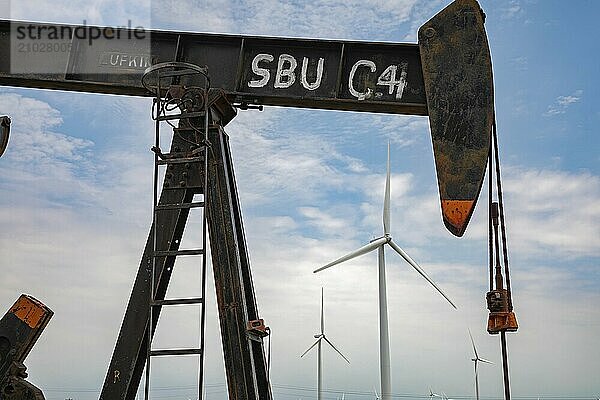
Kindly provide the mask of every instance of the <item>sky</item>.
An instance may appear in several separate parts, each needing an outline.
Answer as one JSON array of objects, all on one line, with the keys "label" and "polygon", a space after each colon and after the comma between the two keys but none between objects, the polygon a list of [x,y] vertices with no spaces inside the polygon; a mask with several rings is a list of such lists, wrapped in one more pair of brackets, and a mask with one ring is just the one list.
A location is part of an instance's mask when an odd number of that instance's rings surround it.
[{"label": "sky", "polygon": [[[481,354],[496,364],[479,368],[482,399],[502,399],[502,375],[499,338],[486,333],[487,249],[487,214],[483,195],[463,238],[453,237],[442,224],[427,117],[265,107],[264,111],[243,111],[228,125],[260,317],[272,328],[272,386],[275,399],[316,399],[316,353],[299,358],[319,329],[320,289],[325,292],[325,327],[328,337],[351,360],[349,365],[328,348],[324,348],[324,398],[373,399],[373,387],[379,386],[376,257],[373,253],[315,275],[311,271],[380,235],[387,142],[391,143],[392,191],[392,235],[458,305],[454,310],[400,258],[387,252],[387,272],[393,391],[397,398],[424,399],[431,388],[452,398],[475,398],[469,327]],[[508,336],[512,392],[515,399],[590,399],[600,397],[600,290],[600,143],[599,44],[593,33],[600,7],[597,1],[481,0],[492,55],[514,305],[520,328]],[[47,400],[98,399],[151,222],[153,124],[148,99],[116,96],[1,87],[0,112],[13,118],[10,145],[0,161],[0,307],[7,310],[21,293],[31,294],[49,306],[56,314],[26,361],[31,381],[44,390]],[[130,20],[145,27],[203,32],[400,42],[416,42],[417,28],[450,2],[410,0],[222,1],[219,7],[208,1],[89,0],[13,1],[7,19],[122,26]],[[153,362],[153,399],[194,399],[194,359],[185,358]],[[227,398],[213,282],[208,280],[206,400]],[[180,308],[164,310],[155,340],[156,346],[191,346],[197,341],[197,310]],[[199,286],[197,264],[189,260],[177,265],[168,295],[193,295]],[[181,246],[198,241],[198,223],[191,223]]]}]

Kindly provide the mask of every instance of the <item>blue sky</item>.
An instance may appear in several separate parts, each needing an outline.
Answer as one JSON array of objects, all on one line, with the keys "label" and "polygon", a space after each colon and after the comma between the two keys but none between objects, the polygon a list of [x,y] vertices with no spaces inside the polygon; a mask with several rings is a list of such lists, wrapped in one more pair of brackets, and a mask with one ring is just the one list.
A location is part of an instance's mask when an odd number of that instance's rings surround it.
[{"label": "blue sky", "polygon": [[[380,235],[386,143],[392,143],[392,230],[396,241],[415,258],[460,306],[455,312],[400,259],[387,255],[393,391],[414,399],[425,398],[429,387],[455,398],[474,396],[471,356],[467,328],[471,328],[481,354],[497,363],[480,371],[482,397],[502,397],[499,340],[486,334],[486,212],[481,201],[463,239],[448,234],[441,221],[427,118],[267,107],[263,112],[243,111],[225,129],[230,134],[260,314],[273,329],[273,385],[276,399],[315,399],[316,357],[299,358],[318,329],[319,291],[324,285],[327,334],[351,361],[349,365],[326,351],[324,386],[351,399],[372,399],[372,387],[378,385],[376,275],[374,254],[315,276],[310,271]],[[514,398],[591,398],[599,395],[600,275],[600,176],[597,131],[600,121],[598,42],[594,33],[600,2],[518,1],[482,1],[492,55],[515,306],[521,330],[508,336]],[[0,163],[0,262],[5,273],[0,286],[0,305],[7,309],[21,292],[31,293],[57,313],[28,360],[30,379],[45,390],[47,400],[97,399],[127,302],[151,218],[152,125],[148,99],[9,88],[0,88],[0,113],[13,117],[10,146]],[[125,24],[128,19],[159,29],[364,40],[416,41],[417,28],[449,1],[388,0],[350,1],[225,1],[217,8],[208,1],[161,2],[168,14],[152,15],[148,1],[73,1],[13,1],[10,17],[17,19],[96,24]],[[156,366],[156,398],[185,398],[193,396],[190,359]],[[207,400],[226,398],[214,297],[209,297]],[[165,314],[165,328],[159,328],[158,345],[187,345],[196,339],[186,310]],[[170,294],[189,295],[195,271],[190,263],[175,273]],[[199,238],[190,229],[189,244]]]}]

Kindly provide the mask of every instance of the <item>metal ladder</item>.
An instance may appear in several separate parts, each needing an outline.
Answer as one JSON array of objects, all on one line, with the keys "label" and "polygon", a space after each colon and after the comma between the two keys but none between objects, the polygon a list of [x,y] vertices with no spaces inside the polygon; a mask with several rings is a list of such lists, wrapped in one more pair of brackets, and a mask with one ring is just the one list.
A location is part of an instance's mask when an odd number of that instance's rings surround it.
[{"label": "metal ladder", "polygon": [[[149,324],[146,355],[144,399],[150,400],[151,360],[155,357],[198,355],[198,400],[202,400],[204,377],[205,307],[207,258],[206,254],[208,229],[207,224],[207,205],[205,195],[202,201],[194,201],[194,194],[204,194],[208,184],[208,161],[209,157],[208,132],[209,117],[208,98],[210,83],[206,69],[192,64],[177,62],[169,62],[155,65],[146,70],[142,81],[145,87],[155,93],[152,116],[155,123],[155,142],[152,151],[154,152],[152,241],[151,264],[151,281],[149,297]],[[198,347],[157,349],[152,347],[152,339],[158,323],[162,306],[179,306],[200,305],[200,327]],[[178,256],[201,256],[201,297],[165,298],[166,286],[161,290],[161,274],[157,272],[166,266],[170,276]],[[202,208],[202,243],[200,248],[180,249],[183,228],[176,232],[170,240],[159,239],[160,229],[163,219],[173,218],[178,213],[189,213],[192,208]],[[187,195],[174,199],[165,194],[159,198],[159,177],[162,165],[166,167],[163,189],[195,188],[197,190],[186,190]],[[161,123],[166,123],[173,128],[173,141],[169,152],[164,154],[160,148]],[[204,86],[192,86],[199,79],[204,82]],[[173,123],[179,121],[178,127]],[[154,80],[154,84],[148,80]]]}]

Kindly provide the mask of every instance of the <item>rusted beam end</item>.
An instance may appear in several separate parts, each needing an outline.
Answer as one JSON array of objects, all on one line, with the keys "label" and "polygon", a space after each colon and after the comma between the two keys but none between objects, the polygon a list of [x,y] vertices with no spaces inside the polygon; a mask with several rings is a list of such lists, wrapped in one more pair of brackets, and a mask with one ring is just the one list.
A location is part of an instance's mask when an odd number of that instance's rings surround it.
[{"label": "rusted beam end", "polygon": [[421,27],[418,36],[428,110],[437,174],[443,220],[449,231],[458,237],[463,235],[473,212],[485,176],[491,129],[494,117],[493,83],[490,53],[484,25],[485,16],[476,0],[456,0]]}]

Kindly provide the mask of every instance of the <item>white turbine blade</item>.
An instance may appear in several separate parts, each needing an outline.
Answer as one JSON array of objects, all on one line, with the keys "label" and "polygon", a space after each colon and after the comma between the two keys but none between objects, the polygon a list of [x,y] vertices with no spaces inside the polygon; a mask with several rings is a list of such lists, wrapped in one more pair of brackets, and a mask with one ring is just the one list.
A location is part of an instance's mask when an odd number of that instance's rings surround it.
[{"label": "white turbine blade", "polygon": [[316,340],[314,344],[313,344],[300,356],[301,358],[305,355],[313,348],[318,344],[322,337],[320,337],[320,338]]},{"label": "white turbine blade", "polygon": [[494,362],[491,361],[486,359],[478,358],[478,361],[482,361],[481,362],[490,364],[494,365]]},{"label": "white turbine blade", "polygon": [[384,204],[383,215],[384,234],[389,234],[391,229],[390,222],[390,182],[391,178],[390,173],[390,145],[388,141],[387,165],[387,170],[385,186]]},{"label": "white turbine blade", "polygon": [[479,359],[478,355],[472,334],[470,330],[470,328],[468,328],[468,331],[472,345],[474,352],[476,360],[477,359]]},{"label": "white turbine blade", "polygon": [[454,400],[450,398],[444,393],[446,392],[442,392],[442,399],[449,400]]},{"label": "white turbine blade", "polygon": [[316,273],[333,266],[352,259],[376,249],[377,248],[388,241],[388,238],[382,237],[344,256],[324,266],[317,269],[312,272]]},{"label": "white turbine blade", "polygon": [[327,337],[323,336],[323,338],[338,354],[346,361],[350,364],[350,361],[337,349]]},{"label": "white turbine blade", "polygon": [[323,289],[322,287],[321,296],[321,334],[325,333],[324,332],[324,314],[323,310],[324,306],[323,305],[324,301],[323,300]]},{"label": "white turbine blade", "polygon": [[434,287],[456,310],[457,308],[456,306],[449,298],[437,285],[426,273],[415,261],[411,259],[409,255],[402,250],[396,243],[391,240],[388,243],[392,248],[410,264],[414,269]]},{"label": "white turbine blade", "polygon": [[380,398],[377,392],[375,386],[373,389],[374,394],[376,399],[379,400]]}]

